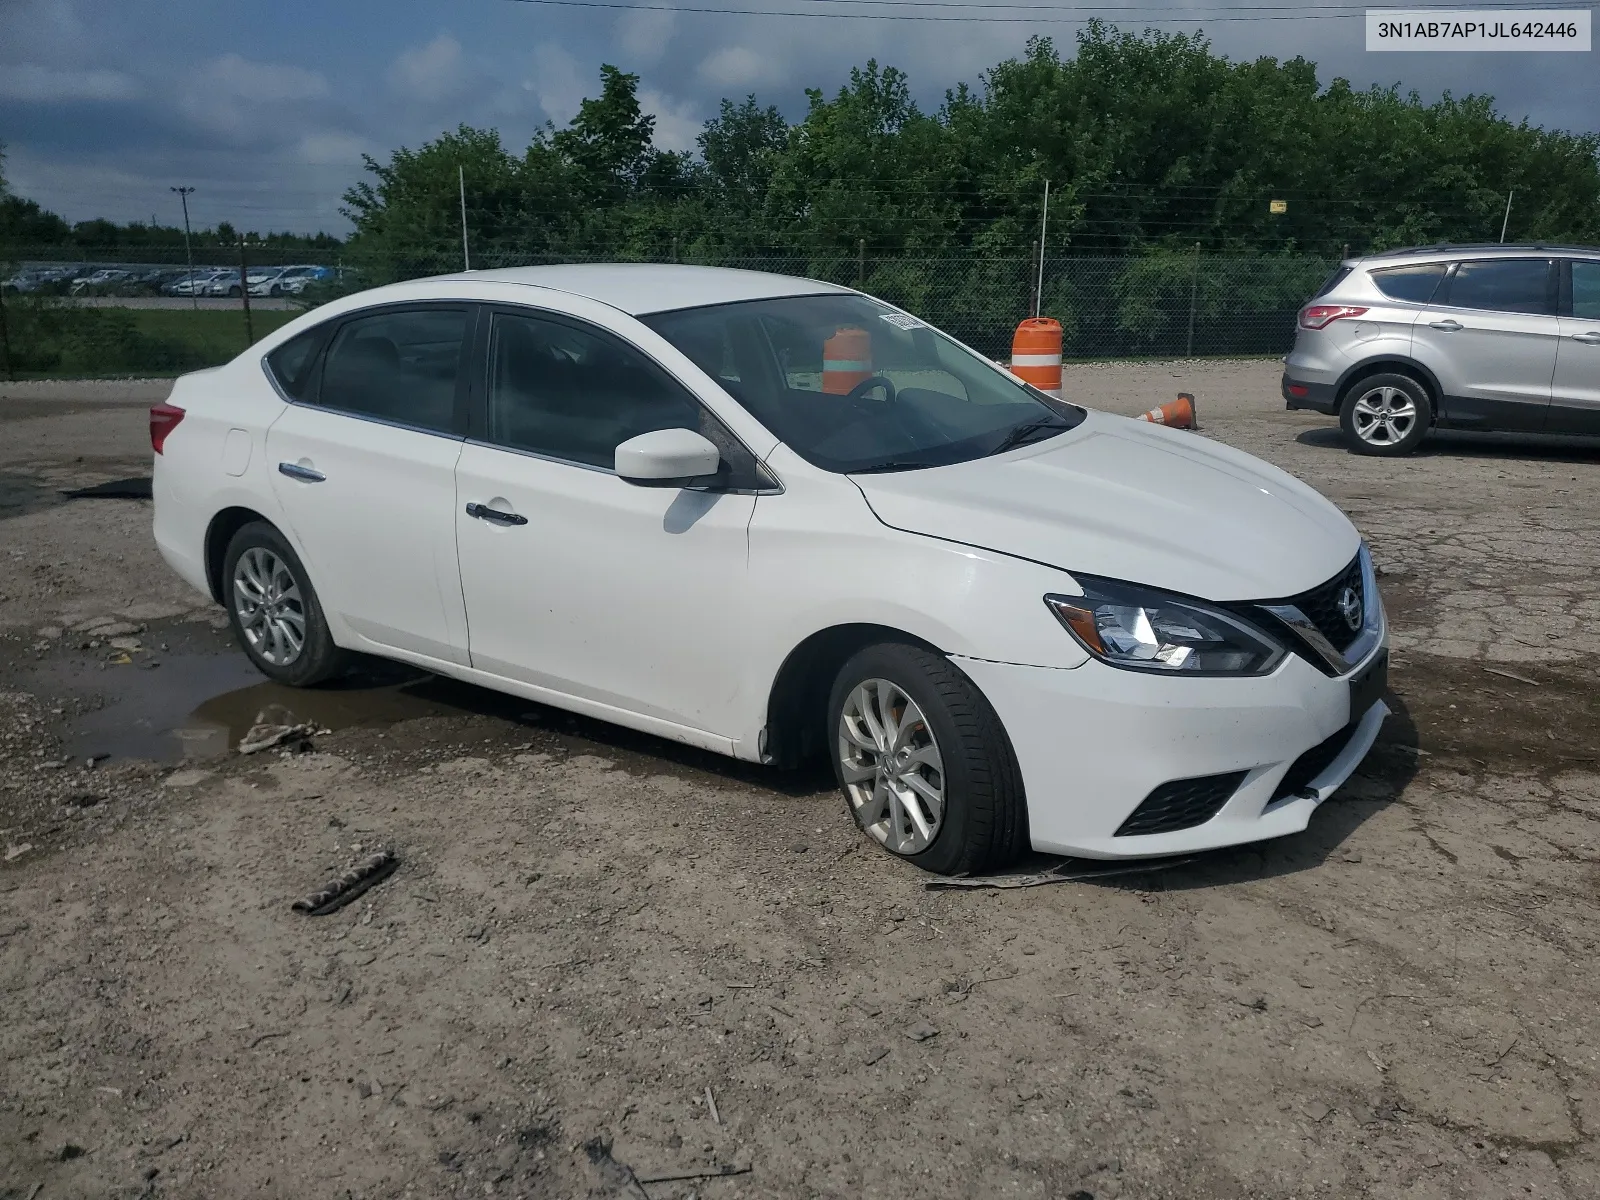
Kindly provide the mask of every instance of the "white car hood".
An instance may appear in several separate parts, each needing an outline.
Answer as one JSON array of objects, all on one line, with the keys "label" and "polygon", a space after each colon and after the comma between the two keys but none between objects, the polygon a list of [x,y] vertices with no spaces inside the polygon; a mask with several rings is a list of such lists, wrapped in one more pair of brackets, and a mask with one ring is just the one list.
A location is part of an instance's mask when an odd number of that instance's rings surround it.
[{"label": "white car hood", "polygon": [[852,476],[878,518],[891,527],[1034,560],[1051,566],[1153,586],[1218,601],[1285,598],[1323,584],[1349,563],[1360,546],[1359,534],[1341,511],[1315,491],[1275,466],[1197,435],[1092,411],[1076,430],[1005,454],[937,468]]}]

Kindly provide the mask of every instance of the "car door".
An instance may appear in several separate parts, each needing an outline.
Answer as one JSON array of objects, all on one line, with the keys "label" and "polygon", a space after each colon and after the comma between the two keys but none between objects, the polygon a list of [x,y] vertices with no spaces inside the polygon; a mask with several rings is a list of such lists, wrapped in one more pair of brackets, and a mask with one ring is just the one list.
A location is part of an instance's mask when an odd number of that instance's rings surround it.
[{"label": "car door", "polygon": [[628,712],[648,719],[629,723],[726,751],[737,729],[738,671],[746,612],[747,531],[755,495],[629,485],[612,471],[617,444],[658,428],[695,427],[719,444],[725,459],[754,478],[754,457],[669,373],[619,337],[573,317],[525,309],[498,309],[488,317],[480,426],[464,448],[457,471],[458,541],[473,668],[584,702],[576,706],[609,718]]},{"label": "car door", "polygon": [[307,396],[295,400],[271,426],[265,440],[275,491],[324,608],[377,651],[467,665],[467,642],[455,547],[455,469],[465,434],[467,374],[463,367],[477,310],[469,304],[414,304],[355,314],[332,329]]},{"label": "car door", "polygon": [[1560,328],[1555,309],[1557,275],[1552,259],[1532,256],[1461,261],[1450,271],[1438,295],[1413,325],[1413,356],[1436,375],[1442,391],[1441,404],[1449,424],[1505,430],[1542,430],[1550,402]]},{"label": "car door", "polygon": [[1559,339],[1548,432],[1600,435],[1600,260],[1569,260],[1564,266]]}]

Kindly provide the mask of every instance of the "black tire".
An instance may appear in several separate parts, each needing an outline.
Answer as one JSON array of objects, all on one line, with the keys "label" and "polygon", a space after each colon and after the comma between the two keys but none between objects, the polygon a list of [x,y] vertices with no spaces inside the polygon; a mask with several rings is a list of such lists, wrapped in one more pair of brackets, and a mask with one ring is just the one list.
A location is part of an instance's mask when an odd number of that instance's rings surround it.
[{"label": "black tire", "polygon": [[[997,714],[974,685],[947,658],[916,645],[881,642],[858,651],[842,666],[829,696],[829,752],[847,810],[860,828],[885,849],[923,869],[940,874],[968,874],[992,871],[1013,861],[1029,846],[1024,791],[1012,747]],[[852,801],[842,740],[846,704],[868,680],[886,680],[920,708],[942,763],[943,814],[926,845],[906,853],[896,849],[871,830],[863,814],[878,794],[860,808]]]},{"label": "black tire", "polygon": [[[1340,400],[1340,425],[1351,451],[1358,454],[1377,456],[1397,456],[1411,453],[1421,444],[1433,422],[1434,408],[1429,391],[1423,384],[1407,375],[1387,372],[1365,377],[1350,385]],[[1372,412],[1407,403],[1412,416],[1390,417],[1387,421],[1373,418]]]},{"label": "black tire", "polygon": [[[353,656],[335,645],[318,598],[302,562],[282,534],[268,522],[256,521],[242,526],[231,538],[224,557],[222,581],[223,598],[233,632],[241,648],[264,675],[276,682],[295,687],[310,687],[337,677],[347,670]],[[274,656],[272,643],[258,645],[262,637],[247,630],[241,608],[250,605],[238,575],[241,560],[252,551],[260,551],[278,563],[297,588],[298,597],[284,605],[292,613],[297,613],[305,634],[298,651],[290,658],[285,650]]]},{"label": "black tire", "polygon": [[238,285],[234,285],[229,288],[227,295],[231,298],[239,298],[242,294],[241,289]]}]

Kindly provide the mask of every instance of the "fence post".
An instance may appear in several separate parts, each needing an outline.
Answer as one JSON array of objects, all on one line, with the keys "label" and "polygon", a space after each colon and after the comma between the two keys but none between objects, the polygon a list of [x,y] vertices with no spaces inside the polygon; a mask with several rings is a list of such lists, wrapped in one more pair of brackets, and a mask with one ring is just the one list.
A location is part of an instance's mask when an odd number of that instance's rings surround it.
[{"label": "fence post", "polygon": [[6,377],[11,380],[15,380],[15,375],[9,340],[9,335],[6,317],[3,294],[3,283],[0,283],[0,350],[4,353]]},{"label": "fence post", "polygon": [[865,274],[865,238],[858,239],[858,289],[864,288]]},{"label": "fence post", "polygon": [[1200,257],[1200,243],[1196,242],[1194,246],[1188,321],[1187,351],[1185,356],[1192,359],[1194,351],[1194,335],[1198,273]]},{"label": "fence post", "polygon": [[1036,239],[1030,243],[1030,253],[1028,261],[1024,268],[1025,296],[1024,310],[1026,315],[1033,315],[1034,287],[1034,274],[1035,264],[1039,262],[1040,248],[1040,242]]},{"label": "fence post", "polygon": [[671,262],[678,265],[679,259],[679,237],[675,233],[672,238],[671,247]]},{"label": "fence post", "polygon": [[241,237],[239,244],[240,266],[240,283],[247,340],[247,347],[254,344],[253,331],[249,297],[249,292],[245,242]]}]

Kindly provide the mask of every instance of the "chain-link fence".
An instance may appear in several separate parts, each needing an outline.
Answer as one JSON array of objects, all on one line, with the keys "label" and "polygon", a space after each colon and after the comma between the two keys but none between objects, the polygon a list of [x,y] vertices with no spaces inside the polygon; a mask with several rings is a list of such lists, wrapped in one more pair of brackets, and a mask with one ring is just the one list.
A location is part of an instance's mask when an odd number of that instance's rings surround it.
[{"label": "chain-link fence", "polygon": [[[1028,257],[874,255],[862,248],[854,254],[729,256],[676,261],[802,276],[853,286],[908,309],[994,358],[1005,360],[1016,324],[1039,308],[1064,326],[1064,354],[1068,359],[1272,355],[1288,351],[1297,310],[1335,264],[1320,257],[1249,257],[1162,251],[1122,257],[1046,256],[1043,265]],[[460,254],[277,251],[269,247],[248,247],[241,267],[238,249],[198,251],[192,272],[180,247],[176,252],[84,253],[67,263],[43,253],[18,254],[0,268],[5,285],[5,365],[14,374],[96,374],[179,371],[227,360],[248,344],[242,291],[257,303],[247,331],[256,338],[304,308],[375,285],[460,271]],[[627,254],[533,255],[497,250],[473,253],[473,269],[595,261],[645,261]],[[226,311],[188,311],[204,303]]]}]

